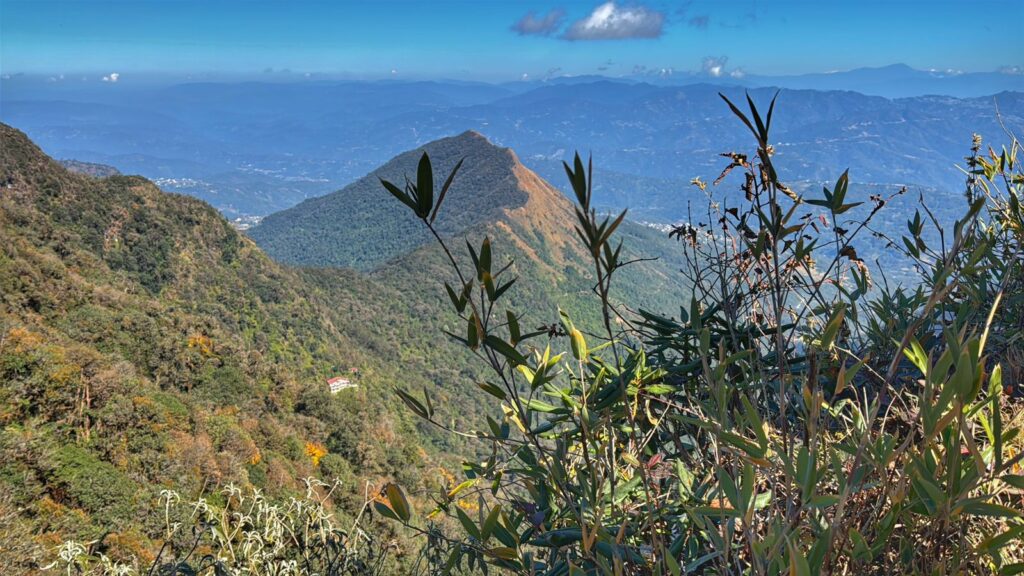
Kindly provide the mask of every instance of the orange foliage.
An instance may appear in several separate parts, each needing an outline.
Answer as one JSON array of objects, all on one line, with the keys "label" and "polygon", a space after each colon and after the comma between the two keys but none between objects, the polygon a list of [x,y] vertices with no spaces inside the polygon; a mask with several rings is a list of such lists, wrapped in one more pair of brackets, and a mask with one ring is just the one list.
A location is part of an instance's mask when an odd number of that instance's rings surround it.
[{"label": "orange foliage", "polygon": [[13,328],[8,333],[6,339],[14,345],[15,352],[22,353],[39,346],[43,343],[43,336],[37,333],[32,332],[24,328]]},{"label": "orange foliage", "polygon": [[189,335],[187,342],[188,348],[198,348],[199,352],[204,356],[209,357],[214,355],[214,347],[212,339],[202,334]]},{"label": "orange foliage", "polygon": [[318,466],[321,460],[328,452],[326,448],[321,444],[307,441],[305,444],[305,453],[311,460],[314,466]]}]

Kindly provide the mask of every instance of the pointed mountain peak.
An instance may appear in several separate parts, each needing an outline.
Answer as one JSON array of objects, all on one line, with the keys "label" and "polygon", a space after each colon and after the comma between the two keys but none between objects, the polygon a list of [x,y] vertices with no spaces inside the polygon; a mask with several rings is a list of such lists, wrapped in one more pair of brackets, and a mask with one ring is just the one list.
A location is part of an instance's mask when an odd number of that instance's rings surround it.
[{"label": "pointed mountain peak", "polygon": [[475,130],[467,130],[459,135],[452,137],[457,140],[468,141],[477,141],[481,140],[487,143],[487,144],[491,144],[489,140],[481,133]]},{"label": "pointed mountain peak", "polygon": [[479,132],[467,131],[457,135],[439,139],[397,156],[365,177],[334,193],[304,202],[298,206],[269,216],[248,233],[276,259],[299,264],[324,264],[369,269],[431,240],[421,223],[380,185],[379,178],[403,187],[407,179],[415,180],[419,161],[425,151],[431,160],[436,189],[459,162],[463,163],[439,211],[435,226],[443,236],[461,236],[471,229],[503,223],[523,229],[550,228],[552,220],[573,215],[566,197],[522,164],[512,150],[494,144]]},{"label": "pointed mountain peak", "polygon": [[[459,155],[466,158],[465,165],[472,159],[481,162],[490,163],[494,162],[519,164],[518,158],[510,148],[503,147],[493,143],[483,134],[474,130],[468,130],[457,135],[438,139],[425,144],[418,149],[407,153],[408,154],[427,152],[435,165],[435,177],[437,162],[446,160]],[[380,168],[384,169],[403,156],[400,155]],[[457,157],[452,164],[458,161]],[[489,169],[497,166],[488,166]]]}]

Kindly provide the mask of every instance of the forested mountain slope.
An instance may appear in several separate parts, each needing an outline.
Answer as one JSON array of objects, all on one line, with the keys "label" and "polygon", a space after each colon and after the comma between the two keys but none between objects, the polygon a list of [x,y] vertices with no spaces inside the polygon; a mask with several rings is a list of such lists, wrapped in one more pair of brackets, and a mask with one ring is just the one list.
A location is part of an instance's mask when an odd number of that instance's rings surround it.
[{"label": "forested mountain slope", "polygon": [[[337,323],[322,294],[297,271],[278,265],[232,228],[213,208],[196,199],[163,193],[143,178],[122,176],[100,179],[73,174],[40,152],[21,132],[0,124],[0,510],[0,559],[29,571],[64,538],[89,541],[107,533],[102,546],[139,552],[153,549],[149,538],[159,530],[138,520],[159,521],[151,511],[161,490],[172,487],[184,495],[217,494],[226,483],[262,488],[275,498],[297,493],[305,476],[339,477],[346,483],[336,502],[344,514],[362,501],[365,480],[373,487],[389,477],[427,486],[437,478],[428,444],[409,424],[388,390],[402,369],[386,348],[373,349],[373,336]],[[386,295],[357,274],[337,273],[328,282],[349,299]],[[356,368],[359,387],[330,397],[324,379]],[[402,381],[414,384],[427,381],[425,376],[406,375]]]}]

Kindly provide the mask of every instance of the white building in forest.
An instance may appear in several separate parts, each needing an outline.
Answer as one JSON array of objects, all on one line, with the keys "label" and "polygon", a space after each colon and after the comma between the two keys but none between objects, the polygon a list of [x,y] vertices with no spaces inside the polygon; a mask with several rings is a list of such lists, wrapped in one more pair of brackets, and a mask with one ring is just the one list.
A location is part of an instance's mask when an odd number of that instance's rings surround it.
[{"label": "white building in forest", "polygon": [[357,387],[357,384],[353,382],[348,378],[338,376],[328,379],[327,383],[330,393],[335,394],[343,390]]}]

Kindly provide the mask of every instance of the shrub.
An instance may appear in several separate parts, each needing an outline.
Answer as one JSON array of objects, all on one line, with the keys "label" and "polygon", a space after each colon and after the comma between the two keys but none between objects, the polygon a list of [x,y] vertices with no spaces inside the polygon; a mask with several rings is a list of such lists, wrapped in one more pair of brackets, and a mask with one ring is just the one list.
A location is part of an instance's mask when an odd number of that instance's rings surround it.
[{"label": "shrub", "polygon": [[[1023,570],[1021,411],[1004,393],[1003,364],[1021,347],[1020,298],[1023,226],[1020,203],[1024,177],[1017,161],[1018,145],[982,156],[978,141],[969,160],[965,213],[949,230],[923,205],[908,223],[908,234],[885,248],[904,252],[920,276],[916,286],[877,286],[862,255],[875,219],[891,198],[852,199],[847,173],[819,195],[799,195],[785,184],[773,158],[770,134],[775,101],[764,116],[748,98],[749,112],[725,101],[756,141],[756,154],[726,153],[728,164],[713,186],[693,180],[706,193],[722,182],[739,184],[739,200],[714,200],[700,219],[673,229],[690,263],[684,272],[695,294],[676,318],[623,310],[609,297],[615,273],[624,266],[613,234],[624,216],[599,216],[591,206],[591,169],[578,158],[564,166],[577,202],[575,230],[592,257],[595,296],[603,306],[603,334],[584,334],[565,313],[548,329],[527,333],[522,318],[552,311],[507,310],[503,298],[515,281],[492,267],[490,241],[468,248],[472,266],[462,266],[433,224],[456,169],[436,194],[430,160],[423,155],[417,175],[402,188],[383,181],[384,188],[414,212],[449,256],[453,278],[443,285],[465,330],[449,336],[491,368],[491,378],[479,386],[495,399],[488,429],[451,432],[473,435],[489,445],[489,458],[464,462],[465,481],[434,498],[434,511],[421,519],[411,514],[400,490],[388,490],[391,517],[427,535],[437,570],[501,568],[517,574],[854,574],[894,572],[906,574],[1017,573]],[[448,424],[435,418],[431,392],[396,391],[415,414],[445,430]],[[447,515],[461,530],[454,534],[435,518]]]},{"label": "shrub", "polygon": [[337,576],[376,576],[393,568],[388,562],[389,546],[376,540],[360,527],[361,514],[352,524],[341,525],[326,505],[339,484],[329,485],[307,478],[307,490],[304,496],[283,504],[272,503],[258,490],[244,491],[232,485],[227,486],[215,503],[205,498],[186,503],[176,492],[165,490],[160,497],[164,528],[163,545],[152,563],[144,563],[137,559],[124,563],[90,551],[98,542],[87,545],[72,541],[65,542],[58,551],[59,561],[53,566],[68,574],[135,576],[144,574],[213,576],[251,574],[272,574],[278,576],[296,576],[314,574]]},{"label": "shrub", "polygon": [[55,499],[69,501],[86,511],[95,518],[98,524],[113,529],[121,528],[127,519],[132,517],[136,501],[136,484],[114,466],[101,460],[87,450],[76,445],[65,445],[58,449],[53,456],[53,467],[50,482],[56,495]]}]

